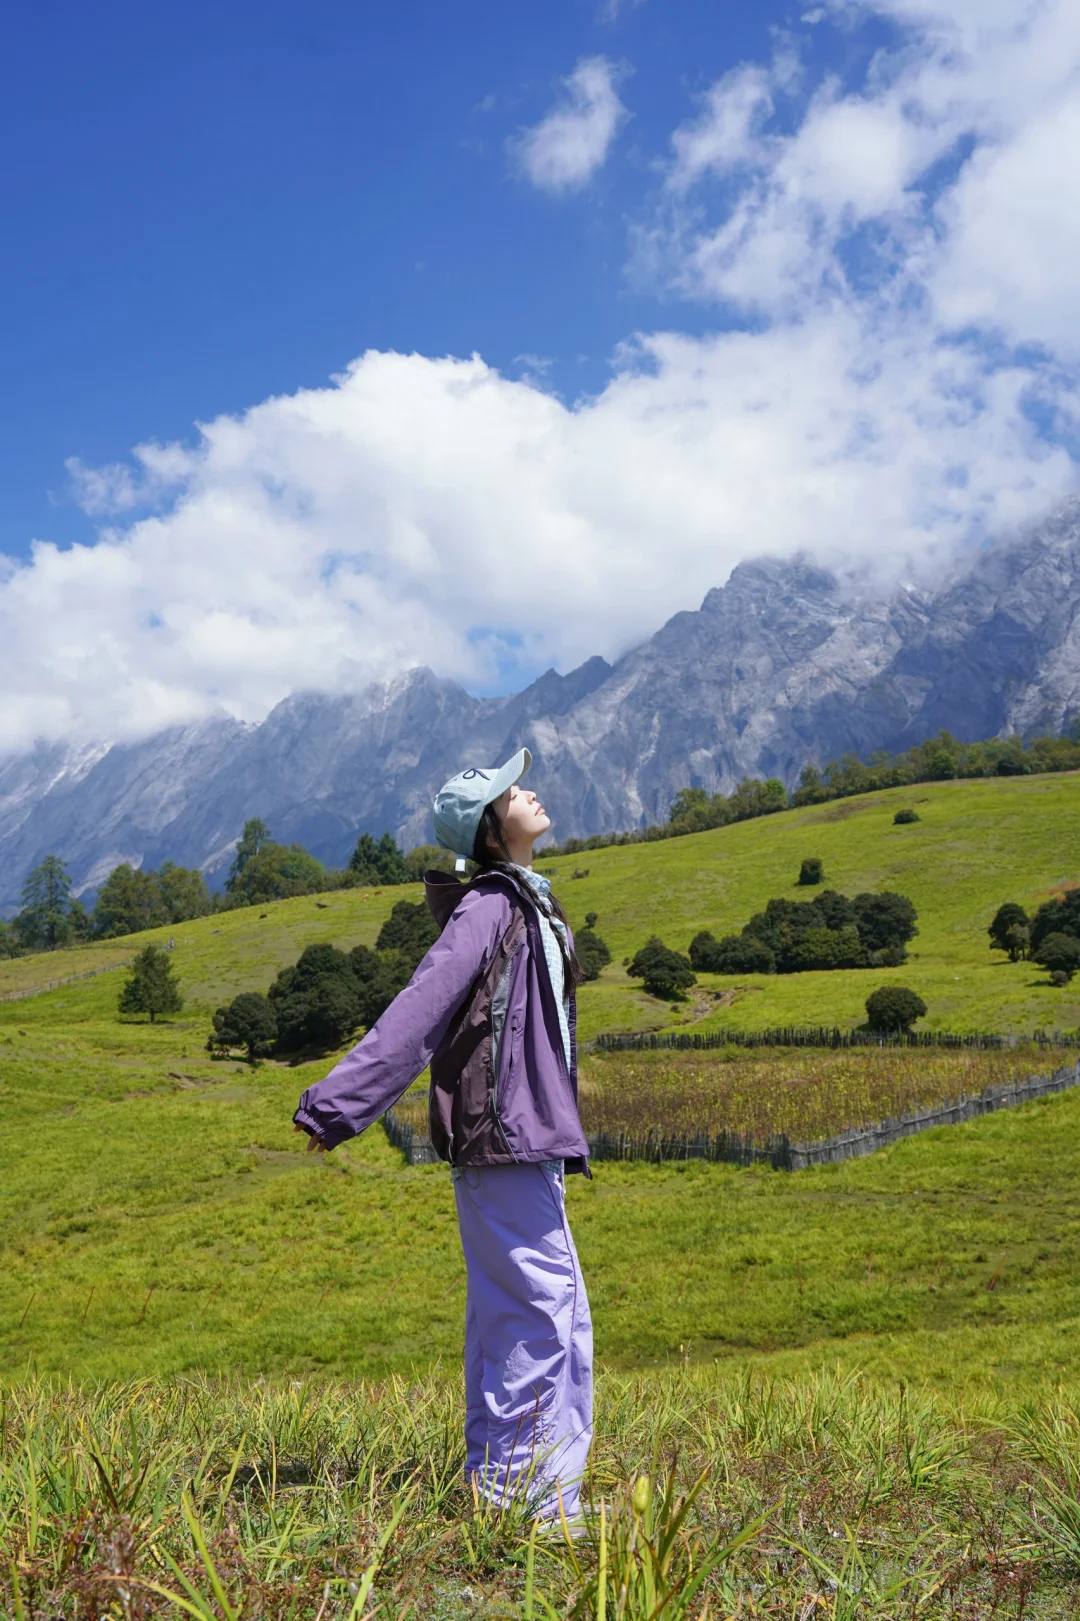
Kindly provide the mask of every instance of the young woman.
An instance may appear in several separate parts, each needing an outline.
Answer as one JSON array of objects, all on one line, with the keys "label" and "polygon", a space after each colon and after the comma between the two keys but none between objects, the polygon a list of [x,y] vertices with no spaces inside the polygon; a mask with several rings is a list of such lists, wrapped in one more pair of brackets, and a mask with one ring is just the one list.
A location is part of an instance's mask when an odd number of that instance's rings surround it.
[{"label": "young woman", "polygon": [[545,1519],[578,1515],[580,1485],[592,1436],[592,1327],[583,1279],[564,1209],[564,1176],[588,1170],[588,1149],[577,1110],[574,989],[578,974],[571,933],[546,879],[531,870],[533,842],[552,825],[535,795],[518,786],[532,760],[524,749],[500,769],[467,769],[446,783],[434,801],[435,830],[440,845],[475,862],[478,870],[468,885],[448,874],[427,874],[428,902],[443,930],[406,987],[358,1045],[320,1083],[304,1092],[294,1118],[313,1148],[332,1149],[379,1118],[430,1063],[430,1132],[438,1153],[450,1162],[467,1274],[465,1350],[467,1471],[489,1502],[498,1505],[523,1497]]}]

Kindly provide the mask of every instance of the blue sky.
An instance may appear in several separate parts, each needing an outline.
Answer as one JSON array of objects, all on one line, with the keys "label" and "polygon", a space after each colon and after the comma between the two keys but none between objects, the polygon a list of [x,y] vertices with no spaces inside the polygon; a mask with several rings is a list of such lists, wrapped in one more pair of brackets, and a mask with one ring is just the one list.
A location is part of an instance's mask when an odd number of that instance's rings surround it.
[{"label": "blue sky", "polygon": [[[694,302],[635,286],[626,269],[628,226],[658,181],[653,168],[696,94],[738,61],[769,57],[772,29],[798,25],[799,8],[680,0],[624,5],[612,18],[593,0],[495,4],[401,0],[393,5],[298,3],[79,4],[64,1],[15,8],[0,71],[7,251],[0,261],[6,381],[0,430],[0,550],[24,556],[32,538],[88,539],[93,527],[72,498],[63,464],[72,455],[92,464],[115,460],[141,440],[188,438],[194,423],[327,378],[368,347],[464,356],[476,351],[511,376],[540,356],[552,385],[571,396],[603,386],[613,349],[633,329],[671,324],[699,332],[717,318]],[[521,180],[506,150],[507,137],[541,117],[574,62],[599,53],[624,66],[632,113],[616,161],[594,187],[569,199],[549,197]],[[882,25],[820,32],[814,53],[831,71],[859,70]]]},{"label": "blue sky", "polygon": [[675,0],[546,0],[546,4],[119,4],[45,0],[14,11],[0,68],[6,253],[0,258],[5,363],[0,432],[0,749],[137,734],[220,709],[254,720],[298,687],[347,692],[425,663],[481,692],[505,689],[598,652],[615,658],[754,555],[805,550],[862,579],[930,578],[966,549],[1040,514],[1075,487],[1080,358],[1073,269],[1080,253],[1080,8],[1065,0],[820,0],[796,7]]}]

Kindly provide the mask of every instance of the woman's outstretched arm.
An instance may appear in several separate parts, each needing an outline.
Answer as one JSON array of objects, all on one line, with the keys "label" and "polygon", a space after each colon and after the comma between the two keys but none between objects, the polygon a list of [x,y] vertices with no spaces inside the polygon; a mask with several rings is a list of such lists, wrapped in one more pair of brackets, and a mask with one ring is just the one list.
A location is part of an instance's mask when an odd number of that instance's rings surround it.
[{"label": "woman's outstretched arm", "polygon": [[328,1150],[363,1131],[391,1107],[427,1065],[479,972],[488,964],[510,920],[510,903],[501,892],[486,889],[468,891],[407,985],[368,1033],[321,1082],[303,1092],[293,1120]]}]

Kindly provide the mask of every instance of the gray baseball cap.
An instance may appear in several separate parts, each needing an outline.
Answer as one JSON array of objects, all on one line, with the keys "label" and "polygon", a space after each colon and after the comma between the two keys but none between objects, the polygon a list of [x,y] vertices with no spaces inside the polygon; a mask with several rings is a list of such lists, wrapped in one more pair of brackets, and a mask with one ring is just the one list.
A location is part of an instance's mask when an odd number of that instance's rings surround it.
[{"label": "gray baseball cap", "polygon": [[480,821],[485,807],[497,799],[526,774],[531,764],[531,753],[524,747],[500,768],[469,768],[456,775],[442,786],[434,800],[434,824],[437,843],[460,856],[471,857]]}]

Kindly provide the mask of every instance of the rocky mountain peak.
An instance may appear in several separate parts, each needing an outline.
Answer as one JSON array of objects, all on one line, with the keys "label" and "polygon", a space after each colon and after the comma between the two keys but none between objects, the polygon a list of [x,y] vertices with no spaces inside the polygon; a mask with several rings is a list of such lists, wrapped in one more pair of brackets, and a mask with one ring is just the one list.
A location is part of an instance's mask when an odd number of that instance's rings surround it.
[{"label": "rocky mountain peak", "polygon": [[465,761],[499,761],[525,743],[534,753],[533,777],[561,838],[663,820],[677,791],[688,784],[727,792],[745,775],[780,776],[791,786],[804,764],[880,748],[895,750],[945,727],[963,739],[1044,728],[1055,730],[1080,713],[1080,498],[1029,531],[978,551],[938,589],[853,590],[808,555],[744,562],[694,610],[680,613],[613,665],[596,656],[563,676],[552,668],[510,697],[479,698],[423,666],[349,696],[299,692],[282,700],[259,726],[216,716],[136,743],[71,748],[47,745],[0,764],[0,907],[14,909],[25,873],[48,852],[63,856],[82,890],[92,890],[119,859],[153,867],[167,858],[221,875],[245,818],[260,815],[278,838],[301,841],[326,861],[343,862],[360,832],[392,830],[406,847],[429,840],[433,791]]}]

